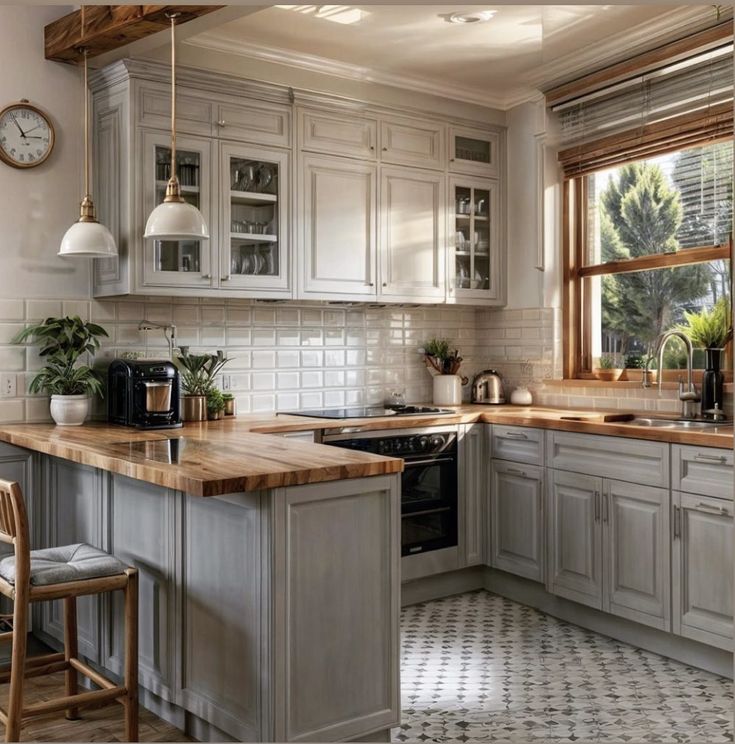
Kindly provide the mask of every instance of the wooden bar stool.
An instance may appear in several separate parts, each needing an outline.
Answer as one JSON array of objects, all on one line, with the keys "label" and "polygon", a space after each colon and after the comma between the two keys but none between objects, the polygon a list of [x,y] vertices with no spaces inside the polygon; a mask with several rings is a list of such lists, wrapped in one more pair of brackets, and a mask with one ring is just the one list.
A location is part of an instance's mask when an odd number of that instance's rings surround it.
[{"label": "wooden bar stool", "polygon": [[[12,630],[0,633],[0,642],[12,642],[11,665],[0,668],[0,683],[10,682],[8,711],[0,710],[0,722],[6,726],[6,742],[20,741],[21,725],[32,717],[65,710],[67,719],[76,719],[78,709],[87,706],[99,707],[114,702],[120,702],[125,708],[125,734],[128,741],[138,741],[138,577],[136,569],[127,567],[115,557],[93,547],[83,544],[30,551],[27,512],[19,483],[0,480],[0,540],[13,546],[14,554],[0,561],[0,593],[14,601],[13,615],[3,616],[7,622],[12,616]],[[123,686],[116,685],[77,657],[76,597],[123,590],[125,599],[125,658]],[[64,599],[64,652],[26,658],[27,630],[30,602]],[[65,671],[65,696],[29,705],[24,705],[24,678]],[[101,689],[78,693],[78,673],[83,674]]]}]

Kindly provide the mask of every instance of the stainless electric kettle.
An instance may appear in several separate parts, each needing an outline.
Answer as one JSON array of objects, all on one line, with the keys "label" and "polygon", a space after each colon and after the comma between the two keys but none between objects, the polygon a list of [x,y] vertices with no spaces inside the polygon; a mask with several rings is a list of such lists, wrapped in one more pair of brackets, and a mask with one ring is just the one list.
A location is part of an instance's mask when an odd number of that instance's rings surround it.
[{"label": "stainless electric kettle", "polygon": [[479,404],[487,404],[496,405],[505,403],[505,398],[501,375],[495,370],[486,370],[475,376],[472,386],[472,402]]}]

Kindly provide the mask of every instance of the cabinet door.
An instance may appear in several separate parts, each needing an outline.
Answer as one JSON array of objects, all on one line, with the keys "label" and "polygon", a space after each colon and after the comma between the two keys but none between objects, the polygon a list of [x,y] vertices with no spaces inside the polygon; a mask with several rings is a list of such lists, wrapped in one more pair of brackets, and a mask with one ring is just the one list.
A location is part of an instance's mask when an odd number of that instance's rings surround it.
[{"label": "cabinet door", "polygon": [[638,485],[607,479],[604,483],[603,520],[605,566],[604,580],[605,590],[605,611],[666,631],[670,630],[670,585],[669,490],[665,489]]},{"label": "cabinet door", "polygon": [[500,216],[497,181],[454,177],[450,181],[450,201],[453,206],[448,238],[448,294],[451,302],[473,304],[483,303],[496,304],[502,301],[504,293],[501,272],[502,261],[500,241]]},{"label": "cabinet door", "polygon": [[302,110],[299,115],[300,146],[302,150],[371,160],[376,159],[377,121],[363,116],[351,116],[334,114],[330,112],[318,112]]},{"label": "cabinet door", "polygon": [[217,114],[216,127],[218,136],[232,140],[253,142],[261,145],[291,147],[291,107],[262,101],[243,100],[239,103],[222,103],[217,106]]},{"label": "cabinet door", "polygon": [[450,135],[449,170],[453,172],[495,177],[500,176],[500,137],[498,133],[468,128],[451,127]]},{"label": "cabinet door", "polygon": [[483,527],[487,488],[486,464],[488,459],[488,448],[487,425],[483,424],[462,425],[459,446],[460,469],[459,474],[459,507],[460,551],[464,566],[477,565],[482,563],[483,553]]},{"label": "cabinet door", "polygon": [[376,166],[325,156],[305,155],[302,160],[299,228],[301,232],[299,258],[301,262],[301,291],[304,298],[322,295],[375,296],[376,256]]},{"label": "cabinet door", "polygon": [[602,540],[601,507],[602,480],[596,477],[550,470],[551,486],[548,524],[549,562],[548,590],[552,593],[602,610]]},{"label": "cabinet door", "polygon": [[439,301],[445,297],[445,192],[443,175],[413,169],[383,168],[381,179],[381,232],[380,255],[381,281],[379,296],[389,299],[409,301]]},{"label": "cabinet door", "polygon": [[[207,138],[188,136],[177,138],[177,169],[183,198],[200,210],[209,228],[210,236],[209,241],[191,240],[156,240],[140,238],[143,242],[142,284],[146,287],[208,288],[214,285],[212,274],[212,249],[217,243],[215,211],[212,207],[212,169],[214,162],[212,155],[213,141]],[[143,184],[141,191],[142,201],[138,234],[142,236],[148,216],[155,206],[163,202],[167,183],[170,176],[170,135],[162,132],[143,131],[141,149]]]},{"label": "cabinet door", "polygon": [[491,528],[490,551],[490,565],[495,568],[536,581],[543,582],[545,577],[544,495],[543,469],[533,466],[493,460],[491,466],[490,497],[490,524]]},{"label": "cabinet door", "polygon": [[218,284],[219,288],[248,290],[248,296],[263,297],[287,296],[290,291],[289,233],[290,155],[278,150],[222,143],[220,153],[221,232],[223,239],[220,246]]},{"label": "cabinet door", "polygon": [[445,166],[445,149],[444,145],[445,131],[443,124],[410,120],[383,120],[381,124],[381,158],[383,162],[402,165],[413,165],[442,170]]},{"label": "cabinet door", "polygon": [[731,502],[707,497],[673,491],[673,542],[672,546],[673,574],[673,632],[732,652],[733,644],[733,510]]}]

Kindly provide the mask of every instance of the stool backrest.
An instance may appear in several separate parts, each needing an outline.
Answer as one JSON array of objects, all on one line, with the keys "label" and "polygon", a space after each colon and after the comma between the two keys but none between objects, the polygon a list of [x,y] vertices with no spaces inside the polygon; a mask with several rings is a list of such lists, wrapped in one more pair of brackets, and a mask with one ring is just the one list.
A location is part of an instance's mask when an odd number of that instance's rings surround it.
[{"label": "stool backrest", "polygon": [[4,480],[0,479],[0,541],[13,545],[16,562],[16,589],[20,585],[28,582],[30,570],[30,554],[29,531],[27,512],[21,487],[18,482]]}]

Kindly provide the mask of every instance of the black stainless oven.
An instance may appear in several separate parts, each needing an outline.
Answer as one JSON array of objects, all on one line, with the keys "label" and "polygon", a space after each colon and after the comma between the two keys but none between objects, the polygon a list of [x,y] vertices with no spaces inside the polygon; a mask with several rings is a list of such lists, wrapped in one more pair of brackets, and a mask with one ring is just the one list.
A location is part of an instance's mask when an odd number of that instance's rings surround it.
[{"label": "black stainless oven", "polygon": [[402,556],[411,555],[456,546],[458,538],[457,431],[451,428],[432,428],[388,431],[341,432],[337,434],[325,433],[321,440],[325,444],[401,458],[406,463],[402,477],[401,512]]}]

